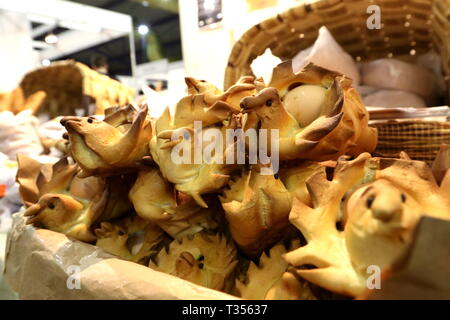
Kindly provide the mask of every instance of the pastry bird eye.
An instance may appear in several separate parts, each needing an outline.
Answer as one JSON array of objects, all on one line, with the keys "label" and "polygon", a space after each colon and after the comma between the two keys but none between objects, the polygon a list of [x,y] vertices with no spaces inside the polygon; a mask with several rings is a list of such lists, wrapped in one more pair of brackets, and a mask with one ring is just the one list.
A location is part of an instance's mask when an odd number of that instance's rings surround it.
[{"label": "pastry bird eye", "polygon": [[401,201],[404,203],[406,200],[406,196],[403,192],[401,195]]},{"label": "pastry bird eye", "polygon": [[270,98],[269,100],[266,101],[266,106],[270,106],[268,107],[272,106],[273,102]]},{"label": "pastry bird eye", "polygon": [[366,202],[367,208],[369,208],[370,209],[372,205],[374,200],[375,200],[375,196],[372,196],[368,197]]}]

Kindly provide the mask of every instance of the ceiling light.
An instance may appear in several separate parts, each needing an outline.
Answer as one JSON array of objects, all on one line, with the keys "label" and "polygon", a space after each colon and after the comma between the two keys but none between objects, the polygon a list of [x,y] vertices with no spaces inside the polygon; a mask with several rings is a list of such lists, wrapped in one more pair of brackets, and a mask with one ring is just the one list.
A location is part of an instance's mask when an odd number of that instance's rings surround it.
[{"label": "ceiling light", "polygon": [[147,1],[143,1],[142,4],[144,7],[148,7],[149,6],[149,2]]},{"label": "ceiling light", "polygon": [[147,35],[149,32],[149,27],[146,25],[139,25],[137,30],[140,35]]},{"label": "ceiling light", "polygon": [[216,7],[216,0],[204,0],[204,2],[203,6],[206,11],[214,11]]},{"label": "ceiling light", "polygon": [[55,34],[51,33],[49,34],[47,34],[45,38],[45,42],[49,44],[56,44],[58,42],[58,38]]}]

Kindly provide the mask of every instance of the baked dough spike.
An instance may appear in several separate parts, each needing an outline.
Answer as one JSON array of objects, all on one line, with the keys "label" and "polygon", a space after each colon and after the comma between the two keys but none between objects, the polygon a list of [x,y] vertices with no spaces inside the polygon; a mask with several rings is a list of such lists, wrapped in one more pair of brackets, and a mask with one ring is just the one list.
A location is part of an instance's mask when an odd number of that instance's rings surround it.
[{"label": "baked dough spike", "polygon": [[162,249],[155,258],[155,262],[150,262],[149,267],[159,271],[173,275],[202,286],[217,290],[221,290],[225,288],[229,279],[237,264],[236,250],[232,244],[228,243],[225,237],[218,234],[214,235],[210,235],[205,233],[198,233],[191,237],[186,237],[180,240],[175,240],[170,244],[169,249]]},{"label": "baked dough spike", "polygon": [[76,164],[70,164],[67,157],[61,159],[53,165],[47,164],[42,164],[35,160],[23,154],[17,155],[18,169],[16,180],[19,184],[19,191],[23,202],[27,206],[37,202],[41,196],[47,193],[65,193],[69,188],[69,186],[78,170]]},{"label": "baked dough spike", "polygon": [[211,106],[220,101],[226,102],[230,106],[237,112],[241,111],[239,106],[240,100],[244,97],[253,95],[257,89],[257,84],[253,76],[244,76],[239,79],[238,82],[231,87],[225,92],[220,90],[212,84],[202,80],[197,80],[193,78],[184,78],[188,87],[188,91],[189,95],[203,95],[204,100],[207,105]]},{"label": "baked dough spike", "polygon": [[219,123],[229,117],[232,113],[236,113],[238,112],[229,105],[222,101],[218,101],[211,105],[208,104],[205,100],[204,95],[196,95],[192,96],[188,96],[181,99],[176,106],[174,116],[172,123],[172,128],[190,127],[194,126],[194,121],[201,121],[203,127],[205,127],[217,123]]},{"label": "baked dough spike", "polygon": [[439,184],[441,183],[445,175],[446,175],[450,168],[450,145],[442,144],[438,153],[432,165],[432,168],[434,176]]},{"label": "baked dough spike", "polygon": [[407,250],[414,227],[421,216],[427,215],[443,219],[450,219],[450,203],[448,197],[435,181],[430,168],[424,162],[401,159],[370,158],[369,154],[361,154],[358,158],[350,161],[345,157],[338,160],[332,181],[328,181],[324,172],[317,173],[306,182],[312,198],[312,207],[294,198],[290,218],[291,223],[299,229],[307,241],[307,245],[285,254],[286,261],[296,267],[296,273],[303,278],[315,284],[331,291],[350,296],[358,296],[366,290],[366,281],[370,275],[368,268],[374,265],[385,271]]},{"label": "baked dough spike", "polygon": [[126,106],[124,107],[112,107],[105,110],[105,116],[104,121],[112,126],[117,128],[121,125],[126,124],[131,124],[136,116],[138,112],[131,103]]},{"label": "baked dough spike", "polygon": [[36,182],[39,189],[40,196],[52,192],[54,193],[65,192],[68,188],[74,177],[77,172],[78,168],[76,164],[69,164],[68,158],[66,157],[60,160],[54,164],[51,168],[51,177],[47,178],[42,170],[39,174]]}]

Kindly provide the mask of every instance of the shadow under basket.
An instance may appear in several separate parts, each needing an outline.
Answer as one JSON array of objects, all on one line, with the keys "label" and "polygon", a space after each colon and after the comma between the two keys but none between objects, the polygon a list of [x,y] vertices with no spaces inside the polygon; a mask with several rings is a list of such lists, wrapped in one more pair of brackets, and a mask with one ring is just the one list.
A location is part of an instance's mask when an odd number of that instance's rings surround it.
[{"label": "shadow under basket", "polygon": [[[316,2],[299,5],[260,23],[248,30],[234,46],[230,55],[225,74],[224,84],[225,90],[233,85],[241,76],[253,74],[250,66],[254,59],[263,54],[268,47],[274,55],[284,60],[293,58],[298,52],[311,46],[315,41],[321,26],[326,26],[340,45],[358,61],[368,61],[381,58],[394,58],[413,63],[416,56],[433,49],[440,55],[442,62],[442,69],[445,74],[447,93],[450,97],[450,0],[322,0]],[[421,120],[410,120],[410,121],[378,123],[374,125],[379,131],[379,142],[376,153],[384,156],[397,157],[400,151],[406,151],[411,158],[429,162],[433,160],[442,143],[450,144],[450,123]],[[381,10],[381,29],[368,29],[367,20],[370,15],[366,11],[370,5],[378,5]]]}]

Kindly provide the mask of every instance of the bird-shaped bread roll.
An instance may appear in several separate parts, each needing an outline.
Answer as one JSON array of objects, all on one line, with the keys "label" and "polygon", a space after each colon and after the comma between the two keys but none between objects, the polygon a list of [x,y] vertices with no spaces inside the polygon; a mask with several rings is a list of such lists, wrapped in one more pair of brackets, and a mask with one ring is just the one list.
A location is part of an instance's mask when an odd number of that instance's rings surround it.
[{"label": "bird-shaped bread roll", "polygon": [[272,80],[266,89],[262,90],[255,96],[242,99],[241,104],[244,113],[255,113],[259,119],[261,129],[278,130],[279,141],[278,146],[280,160],[304,159],[318,161],[335,160],[343,154],[356,155],[366,151],[371,152],[375,149],[377,138],[376,129],[368,127],[368,114],[359,95],[351,85],[351,80],[343,75],[310,64],[295,75],[292,71],[291,61],[286,61],[275,68]]},{"label": "bird-shaped bread roll", "polygon": [[[203,127],[201,122],[199,130],[186,127],[176,129],[172,124],[172,119],[168,107],[162,115],[155,123],[155,135],[152,139],[150,145],[150,149],[153,160],[157,163],[164,178],[175,185],[176,190],[187,194],[194,198],[199,205],[206,208],[207,204],[202,197],[203,194],[219,191],[229,181],[229,174],[236,168],[236,163],[227,164],[226,158],[230,150],[235,150],[235,144],[222,143],[214,137],[225,137],[227,128],[234,128],[235,124],[231,121],[224,122],[220,122],[215,126]],[[212,159],[206,159],[203,146],[209,144],[215,147],[210,153]],[[205,142],[208,136],[210,140]]]},{"label": "bird-shaped bread roll", "polygon": [[125,132],[119,128],[104,121],[99,120],[93,117],[64,117],[61,121],[62,125],[65,126],[68,132],[70,153],[77,163],[83,170],[83,176],[100,175],[108,175],[117,174],[128,169],[137,167],[139,161],[145,156],[149,156],[149,149],[148,144],[152,136],[152,127],[150,119],[147,118],[148,109],[145,105],[137,114],[128,130]]},{"label": "bird-shaped bread roll", "polygon": [[96,224],[102,221],[119,217],[131,209],[131,205],[126,196],[127,192],[127,182],[119,176],[107,179],[92,177],[82,179],[76,175],[79,169],[76,165],[72,164],[65,158],[53,165],[41,165],[36,161],[21,154],[19,158],[19,168],[17,177],[20,187],[19,191],[24,202],[28,207],[23,215],[28,217],[27,223],[59,232],[83,241],[90,242],[96,239],[93,229]]},{"label": "bird-shaped bread roll", "polygon": [[209,209],[200,207],[193,198],[187,196],[181,197],[179,194],[168,181],[164,179],[158,168],[144,168],[139,171],[137,179],[132,189],[130,190],[129,197],[132,202],[137,213],[142,219],[157,224],[173,238],[179,238],[199,232],[203,230],[213,230],[218,227],[217,223],[213,218],[213,212]]}]

